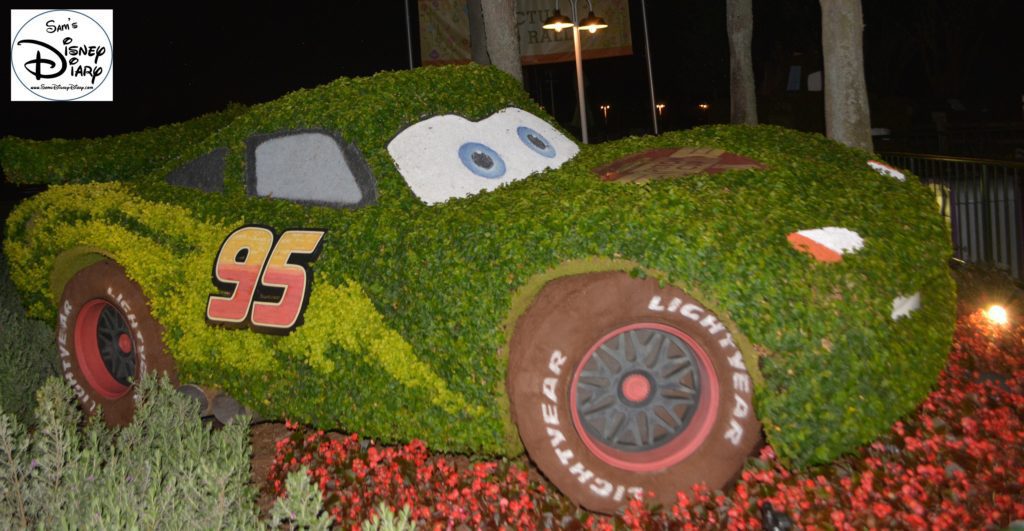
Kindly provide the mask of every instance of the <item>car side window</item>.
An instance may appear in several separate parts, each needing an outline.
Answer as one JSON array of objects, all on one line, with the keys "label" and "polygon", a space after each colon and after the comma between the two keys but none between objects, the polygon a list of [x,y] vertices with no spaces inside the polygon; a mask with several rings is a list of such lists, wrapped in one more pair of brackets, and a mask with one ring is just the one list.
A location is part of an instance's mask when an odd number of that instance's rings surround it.
[{"label": "car side window", "polygon": [[376,183],[361,153],[355,145],[347,143],[337,134],[322,130],[304,129],[250,137],[247,142],[247,194],[304,203],[346,208],[355,208],[376,203],[377,198]]},{"label": "car side window", "polygon": [[172,185],[196,189],[207,192],[222,192],[224,188],[224,176],[225,160],[229,150],[225,148],[219,148],[187,163],[170,172],[165,178],[166,182]]}]

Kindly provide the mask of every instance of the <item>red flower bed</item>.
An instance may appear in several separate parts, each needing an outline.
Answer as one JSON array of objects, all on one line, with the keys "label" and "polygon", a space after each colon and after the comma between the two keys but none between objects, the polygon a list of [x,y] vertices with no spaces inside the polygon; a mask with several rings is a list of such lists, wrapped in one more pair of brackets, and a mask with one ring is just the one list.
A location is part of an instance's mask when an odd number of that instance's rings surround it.
[{"label": "red flower bed", "polygon": [[960,317],[947,369],[942,373],[936,389],[912,418],[896,423],[891,432],[854,455],[826,467],[801,471],[790,470],[775,458],[769,446],[745,470],[734,488],[725,493],[698,488],[678,495],[678,502],[670,508],[653,508],[636,499],[621,517],[590,516],[540,483],[531,480],[522,466],[507,461],[454,464],[451,457],[429,455],[423,443],[416,441],[402,447],[361,447],[357,435],[339,439],[291,425],[292,435],[278,443],[277,457],[269,475],[276,494],[281,495],[286,474],[305,464],[324,494],[324,505],[339,524],[355,526],[372,515],[372,508],[381,500],[396,508],[411,506],[413,519],[439,529],[464,523],[472,527],[565,527],[578,522],[590,527],[760,529],[766,518],[788,519],[799,528],[966,528],[1005,527],[1011,522],[1024,519],[1024,363],[1024,324],[1009,328],[989,324],[980,311]]},{"label": "red flower bed", "polygon": [[418,440],[399,447],[362,446],[357,435],[340,438],[331,437],[322,431],[307,433],[297,425],[288,423],[293,435],[277,443],[277,455],[269,475],[275,494],[283,495],[284,480],[288,473],[304,465],[308,467],[311,480],[317,483],[324,494],[324,505],[336,522],[357,528],[359,523],[373,515],[373,508],[382,500],[396,508],[410,506],[412,519],[446,528],[448,523],[463,523],[478,527],[497,527],[503,525],[530,527],[543,520],[542,511],[550,514],[574,510],[569,502],[555,498],[558,509],[539,501],[548,496],[547,488],[529,480],[527,472],[507,461],[469,463],[462,459],[429,455],[424,444]]}]

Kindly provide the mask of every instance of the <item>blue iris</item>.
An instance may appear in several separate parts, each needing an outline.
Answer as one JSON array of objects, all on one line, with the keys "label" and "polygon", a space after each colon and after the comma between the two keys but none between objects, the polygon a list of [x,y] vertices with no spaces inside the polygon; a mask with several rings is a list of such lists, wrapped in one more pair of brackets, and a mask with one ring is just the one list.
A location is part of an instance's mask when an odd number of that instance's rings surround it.
[{"label": "blue iris", "polygon": [[483,144],[475,142],[469,142],[462,145],[459,149],[459,155],[460,159],[465,166],[476,175],[489,179],[494,179],[502,177],[506,171],[505,163],[501,157],[491,148]]},{"label": "blue iris", "polygon": [[550,158],[554,158],[556,154],[555,148],[551,144],[545,137],[531,128],[524,126],[520,126],[517,130],[518,136],[524,144],[535,152],[543,156]]}]

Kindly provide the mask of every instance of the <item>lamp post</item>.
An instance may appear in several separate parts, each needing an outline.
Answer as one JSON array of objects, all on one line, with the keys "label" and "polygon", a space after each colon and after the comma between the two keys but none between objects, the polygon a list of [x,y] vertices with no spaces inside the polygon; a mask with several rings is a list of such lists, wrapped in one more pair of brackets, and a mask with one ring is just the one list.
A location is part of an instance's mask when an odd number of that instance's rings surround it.
[{"label": "lamp post", "polygon": [[[664,103],[657,103],[655,107],[657,114],[655,123],[657,124],[662,118],[663,112],[666,106]],[[656,126],[655,134],[658,134]]]},{"label": "lamp post", "polygon": [[603,114],[604,120],[604,139],[606,142],[609,138],[608,116],[608,112],[611,107],[609,104],[604,104],[599,106]]},{"label": "lamp post", "polygon": [[573,36],[580,119],[583,143],[587,145],[589,139],[586,115],[586,108],[582,64],[581,42],[579,32],[581,28],[593,33],[600,29],[606,28],[608,26],[603,19],[594,15],[592,3],[588,0],[589,15],[581,21],[578,16],[577,8],[578,0],[569,0],[572,18],[567,17],[561,14],[556,0],[554,12],[544,23],[543,28],[558,32],[571,27],[573,31]]}]

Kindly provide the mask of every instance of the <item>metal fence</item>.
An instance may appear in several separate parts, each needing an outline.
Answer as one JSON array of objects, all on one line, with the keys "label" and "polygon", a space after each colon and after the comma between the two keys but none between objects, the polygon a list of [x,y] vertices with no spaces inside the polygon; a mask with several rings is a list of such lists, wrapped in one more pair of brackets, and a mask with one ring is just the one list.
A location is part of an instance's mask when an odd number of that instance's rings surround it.
[{"label": "metal fence", "polygon": [[982,159],[961,158],[907,153],[882,153],[883,158],[893,166],[907,168],[937,192],[943,213],[951,222],[954,256],[968,262],[992,266],[1006,271],[1019,281],[1024,280],[1024,163]]}]

